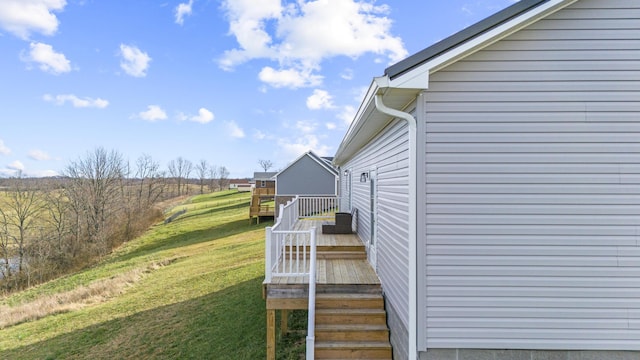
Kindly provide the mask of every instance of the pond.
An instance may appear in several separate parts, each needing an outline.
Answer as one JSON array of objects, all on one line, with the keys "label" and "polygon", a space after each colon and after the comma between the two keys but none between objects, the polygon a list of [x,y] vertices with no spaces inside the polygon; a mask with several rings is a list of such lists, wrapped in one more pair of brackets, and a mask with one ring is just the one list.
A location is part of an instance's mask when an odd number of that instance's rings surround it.
[{"label": "pond", "polygon": [[[18,259],[19,258],[15,257],[9,259],[9,267],[12,273],[13,273],[17,272],[18,268]],[[0,259],[0,269],[4,270],[5,268],[5,261],[4,259]],[[4,271],[0,271],[0,279],[4,278],[3,272]]]}]

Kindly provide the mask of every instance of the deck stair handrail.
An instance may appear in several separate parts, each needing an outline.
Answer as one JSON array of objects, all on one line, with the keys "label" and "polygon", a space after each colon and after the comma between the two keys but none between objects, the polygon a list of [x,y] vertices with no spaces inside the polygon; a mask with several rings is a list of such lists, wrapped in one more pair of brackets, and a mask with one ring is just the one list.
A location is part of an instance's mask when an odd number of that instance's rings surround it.
[{"label": "deck stair handrail", "polygon": [[297,196],[286,204],[280,204],[278,216],[274,225],[266,228],[266,241],[265,282],[271,282],[273,276],[287,277],[292,276],[308,276],[309,283],[308,316],[308,334],[306,339],[307,347],[306,359],[314,360],[315,334],[315,314],[316,260],[316,228],[314,227],[307,231],[295,230],[296,221],[303,219],[333,217],[338,210],[339,199],[335,196],[319,197],[303,197]]},{"label": "deck stair handrail", "polygon": [[265,251],[266,255],[265,268],[265,281],[270,282],[273,276],[300,276],[308,274],[308,254],[307,247],[310,241],[310,231],[298,231],[294,230],[295,224],[299,217],[298,210],[298,198],[295,198],[286,204],[280,204],[280,208],[278,217],[274,226],[266,228],[266,246]]},{"label": "deck stair handrail", "polygon": [[310,259],[309,282],[308,314],[308,328],[306,340],[306,360],[314,360],[315,340],[315,315],[316,293],[316,235],[315,228],[311,228],[310,249]]}]

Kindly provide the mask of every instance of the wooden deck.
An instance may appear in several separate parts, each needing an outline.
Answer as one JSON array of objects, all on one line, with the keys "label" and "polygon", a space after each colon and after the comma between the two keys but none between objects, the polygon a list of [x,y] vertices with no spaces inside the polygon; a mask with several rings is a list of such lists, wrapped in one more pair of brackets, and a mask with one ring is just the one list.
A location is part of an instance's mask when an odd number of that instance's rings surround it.
[{"label": "wooden deck", "polygon": [[[356,234],[321,234],[322,220],[301,220],[296,223],[295,230],[308,230],[315,226],[318,257],[317,263],[316,286],[320,288],[333,285],[339,286],[350,285],[379,285],[380,281],[375,272],[365,257],[363,244]],[[271,282],[263,284],[267,287],[276,287],[281,290],[287,285],[293,285],[292,290],[296,289],[295,285],[308,285],[308,276],[282,277],[274,276]],[[306,299],[307,294],[305,293],[299,296]],[[358,252],[361,256],[357,256],[353,254]]]},{"label": "wooden deck", "polygon": [[[320,220],[300,220],[296,223],[295,230],[307,230],[316,227],[317,262],[316,279],[316,341],[314,351],[317,359],[373,358],[391,359],[391,348],[380,281],[374,270],[366,259],[365,247],[356,234],[322,234],[322,223],[330,219]],[[266,300],[267,316],[267,360],[275,360],[276,318],[276,311],[282,311],[280,330],[287,332],[287,310],[308,309],[308,284],[309,276],[272,277],[271,282],[263,282],[263,296]]]},{"label": "wooden deck", "polygon": [[251,224],[255,216],[256,219],[259,224],[261,217],[275,217],[275,208],[273,203],[275,194],[275,188],[257,188],[253,190],[251,200],[249,218]]}]

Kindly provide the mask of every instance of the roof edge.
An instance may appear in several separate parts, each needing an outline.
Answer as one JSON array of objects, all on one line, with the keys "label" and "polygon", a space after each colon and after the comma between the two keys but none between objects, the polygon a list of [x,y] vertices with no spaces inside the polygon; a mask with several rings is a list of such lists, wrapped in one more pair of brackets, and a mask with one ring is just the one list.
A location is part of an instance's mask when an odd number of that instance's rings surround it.
[{"label": "roof edge", "polygon": [[385,69],[385,73],[389,78],[393,79],[454,48],[522,14],[551,0],[522,0],[448,37],[393,65]]},{"label": "roof edge", "polygon": [[287,164],[287,166],[275,174],[273,178],[276,178],[290,168],[294,164],[306,156],[310,157],[310,158],[335,176],[338,176],[338,170],[330,166],[331,164],[327,162],[311,150],[309,150],[296,158],[296,159]]}]

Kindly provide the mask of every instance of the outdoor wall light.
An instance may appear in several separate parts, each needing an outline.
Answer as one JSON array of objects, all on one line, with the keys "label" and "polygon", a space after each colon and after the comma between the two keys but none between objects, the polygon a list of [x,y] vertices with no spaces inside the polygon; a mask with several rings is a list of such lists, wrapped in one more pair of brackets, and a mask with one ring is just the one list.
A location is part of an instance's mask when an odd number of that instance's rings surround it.
[{"label": "outdoor wall light", "polygon": [[369,176],[367,172],[363,172],[362,174],[361,172],[360,178],[360,182],[362,183],[366,183],[368,179]]},{"label": "outdoor wall light", "polygon": [[347,177],[349,174],[349,170],[345,170],[344,172],[344,176]]}]

